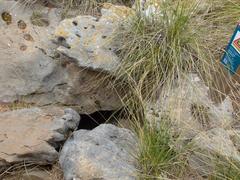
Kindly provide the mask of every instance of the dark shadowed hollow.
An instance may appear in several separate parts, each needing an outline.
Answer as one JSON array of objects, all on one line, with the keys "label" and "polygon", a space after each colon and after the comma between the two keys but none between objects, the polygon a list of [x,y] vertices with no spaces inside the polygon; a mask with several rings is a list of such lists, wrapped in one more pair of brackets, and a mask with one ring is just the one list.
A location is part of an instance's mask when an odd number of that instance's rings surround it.
[{"label": "dark shadowed hollow", "polygon": [[78,128],[79,129],[84,129],[89,130],[93,129],[103,123],[111,123],[115,122],[118,118],[119,114],[120,116],[120,111],[97,111],[91,114],[80,114],[81,118]]}]

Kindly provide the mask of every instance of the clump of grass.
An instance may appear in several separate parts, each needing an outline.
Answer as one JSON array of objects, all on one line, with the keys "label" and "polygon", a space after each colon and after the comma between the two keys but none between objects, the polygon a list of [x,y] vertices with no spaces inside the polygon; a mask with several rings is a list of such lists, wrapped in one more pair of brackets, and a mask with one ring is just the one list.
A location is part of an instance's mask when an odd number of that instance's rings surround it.
[{"label": "clump of grass", "polygon": [[58,163],[51,165],[47,165],[45,166],[32,163],[17,163],[7,168],[5,171],[1,172],[0,173],[0,178],[3,179],[19,180],[31,179],[39,179],[46,178],[50,180],[64,180],[63,173]]},{"label": "clump of grass", "polygon": [[76,11],[75,15],[78,14],[88,14],[98,16],[100,15],[100,11],[103,3],[111,3],[121,5],[125,5],[130,6],[134,3],[133,2],[132,0],[55,0],[55,4],[57,4],[61,7],[63,8],[63,12],[62,16],[63,18],[68,17],[72,10]]},{"label": "clump of grass", "polygon": [[179,74],[186,72],[194,71],[200,62],[198,58],[198,46],[196,38],[197,34],[191,27],[191,19],[194,12],[194,8],[184,3],[180,3],[172,5],[167,2],[162,2],[161,13],[163,15],[155,19],[151,19],[147,18],[140,13],[136,13],[136,16],[125,26],[128,28],[122,28],[115,38],[122,44],[118,50],[119,56],[122,60],[121,65],[116,74],[117,80],[116,79],[117,84],[121,83],[121,87],[124,84],[132,87],[132,89],[137,90],[143,98],[153,98],[159,88],[168,82],[170,82],[177,78]]},{"label": "clump of grass", "polygon": [[208,47],[211,52],[214,56],[216,61],[220,59],[229,40],[236,26],[236,25],[239,21],[240,1],[236,0],[228,0],[224,1],[218,0],[207,0],[208,6],[208,11],[202,14],[198,15],[201,16],[201,21],[197,22],[201,24],[201,29],[206,31],[204,32],[200,32],[204,35],[202,37],[203,43],[204,45]]},{"label": "clump of grass", "polygon": [[41,4],[48,7],[55,7],[60,8],[62,9],[61,13],[62,19],[72,17],[79,15],[86,14],[97,16],[100,16],[100,11],[103,3],[111,3],[121,5],[125,5],[130,7],[134,2],[134,0],[20,0],[19,2],[25,7],[29,7],[34,8],[34,4]]},{"label": "clump of grass", "polygon": [[219,157],[216,161],[216,165],[214,169],[214,173],[212,175],[211,174],[209,179],[212,180],[236,180],[240,179],[240,163],[233,160],[227,159],[219,159]]},{"label": "clump of grass", "polygon": [[46,27],[49,26],[49,21],[47,15],[44,14],[40,12],[36,11],[34,11],[30,18],[32,24],[36,26],[42,27]]},{"label": "clump of grass", "polygon": [[208,6],[207,10],[203,14],[199,14],[200,18],[200,21],[197,21],[200,31],[199,33],[202,34],[201,44],[207,48],[211,57],[213,63],[209,68],[210,76],[207,76],[208,86],[210,87],[212,99],[217,102],[222,101],[228,94],[234,103],[239,105],[238,98],[236,97],[238,93],[237,92],[235,85],[236,80],[239,81],[239,77],[238,73],[233,76],[229,75],[226,69],[221,65],[220,61],[222,57],[225,52],[225,49],[239,20],[240,1],[236,0],[228,0],[224,1],[218,0],[207,0]]},{"label": "clump of grass", "polygon": [[169,178],[174,178],[180,175],[184,170],[186,166],[186,160],[184,156],[184,152],[176,150],[173,145],[173,138],[171,132],[171,127],[169,123],[170,121],[167,115],[161,118],[160,124],[152,123],[151,125],[145,124],[138,129],[138,134],[140,141],[140,150],[138,158],[140,171],[140,175],[139,175],[141,179],[152,179],[157,178],[161,179],[164,175]]}]

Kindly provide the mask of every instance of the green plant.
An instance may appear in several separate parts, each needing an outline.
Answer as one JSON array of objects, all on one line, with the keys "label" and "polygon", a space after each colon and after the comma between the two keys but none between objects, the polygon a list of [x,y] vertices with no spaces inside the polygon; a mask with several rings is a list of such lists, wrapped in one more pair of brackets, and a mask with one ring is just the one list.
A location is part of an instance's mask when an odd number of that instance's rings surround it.
[{"label": "green plant", "polygon": [[183,172],[186,166],[186,160],[184,155],[184,151],[182,150],[177,151],[175,147],[173,146],[174,142],[174,138],[172,136],[171,131],[170,120],[166,114],[157,122],[159,123],[153,121],[151,124],[147,123],[148,121],[146,120],[144,125],[140,127],[137,131],[140,142],[139,148],[140,150],[138,157],[139,166],[140,170],[140,178],[145,179],[152,179],[157,178],[161,179],[162,176],[166,176],[169,178],[177,177],[179,175]]},{"label": "green plant", "polygon": [[228,160],[219,160],[215,168],[215,172],[212,174],[210,179],[213,180],[236,180],[240,179],[240,163],[232,160],[226,159]]},{"label": "green plant", "polygon": [[196,38],[198,36],[191,26],[191,19],[194,12],[194,8],[185,3],[171,4],[167,2],[163,2],[161,9],[162,16],[160,16],[155,19],[147,18],[138,11],[126,26],[126,28],[121,28],[115,37],[121,44],[118,50],[119,56],[122,60],[121,66],[120,67],[116,74],[116,80],[117,84],[130,86],[134,89],[138,91],[143,98],[153,98],[161,86],[174,80],[179,74],[196,70],[200,62],[198,58],[198,46]]}]

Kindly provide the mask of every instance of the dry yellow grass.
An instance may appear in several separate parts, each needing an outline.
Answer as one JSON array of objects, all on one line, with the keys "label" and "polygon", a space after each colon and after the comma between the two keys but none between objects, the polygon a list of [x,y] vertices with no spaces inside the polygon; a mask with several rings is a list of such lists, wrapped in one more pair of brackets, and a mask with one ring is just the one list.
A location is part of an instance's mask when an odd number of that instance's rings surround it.
[{"label": "dry yellow grass", "polygon": [[11,167],[10,167],[1,174],[0,175],[0,179],[5,180],[64,180],[63,173],[58,163],[51,166],[47,166],[31,165],[22,165],[24,164],[19,165],[15,165]]}]

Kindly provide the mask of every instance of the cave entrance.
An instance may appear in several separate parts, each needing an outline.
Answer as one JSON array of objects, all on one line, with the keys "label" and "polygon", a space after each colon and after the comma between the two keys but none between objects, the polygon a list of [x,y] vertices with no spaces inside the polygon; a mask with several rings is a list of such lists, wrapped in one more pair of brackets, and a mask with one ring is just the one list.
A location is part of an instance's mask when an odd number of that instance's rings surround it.
[{"label": "cave entrance", "polygon": [[106,123],[112,123],[117,122],[118,119],[120,114],[120,111],[97,111],[91,114],[80,114],[81,119],[79,124],[78,129],[82,129],[91,130],[93,129],[101,124]]}]

